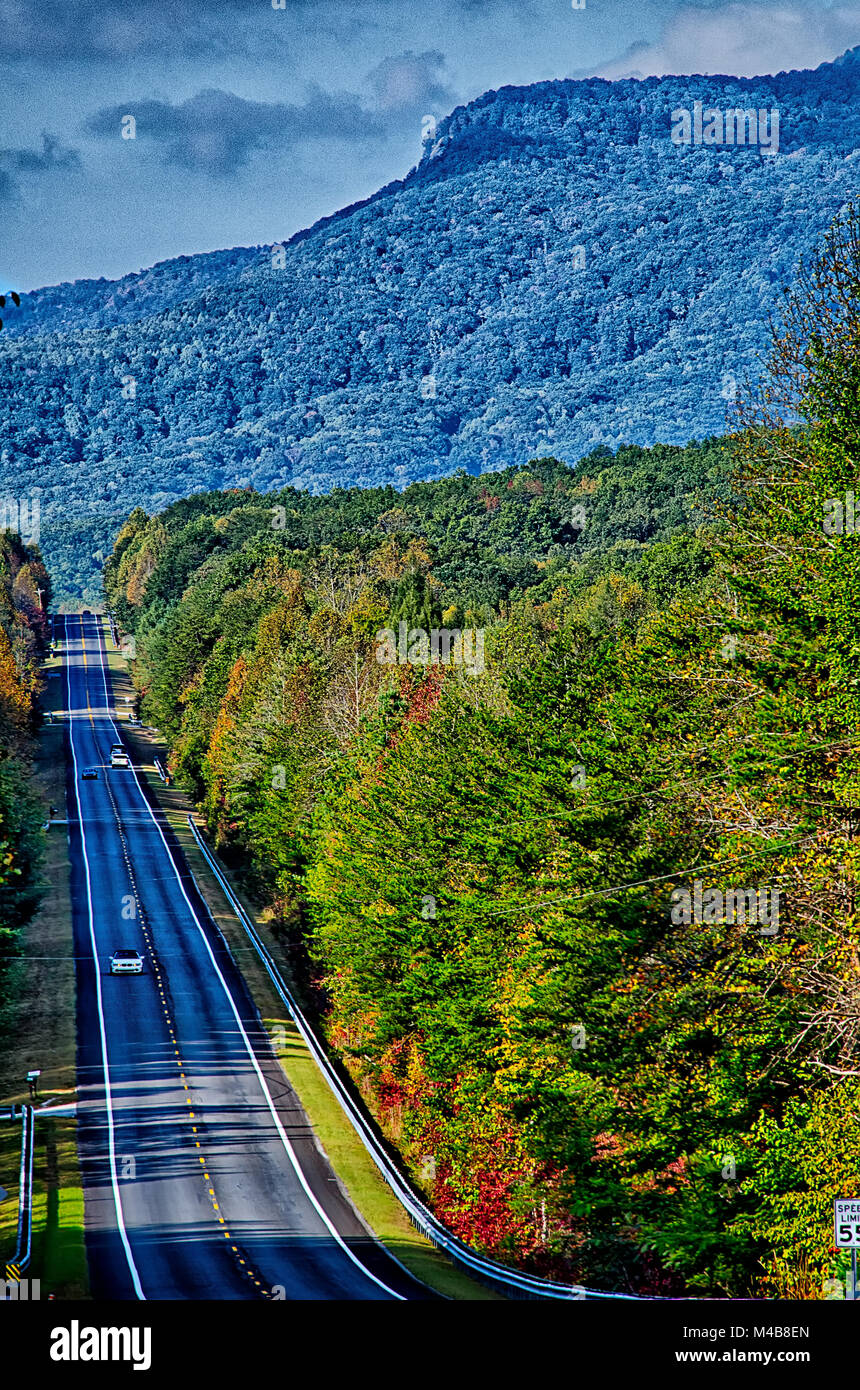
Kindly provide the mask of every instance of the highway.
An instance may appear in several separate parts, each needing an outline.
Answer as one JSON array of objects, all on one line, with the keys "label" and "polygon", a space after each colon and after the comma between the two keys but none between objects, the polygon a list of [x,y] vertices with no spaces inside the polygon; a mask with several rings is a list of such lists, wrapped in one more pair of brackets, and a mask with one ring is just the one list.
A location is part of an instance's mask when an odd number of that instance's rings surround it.
[{"label": "highway", "polygon": [[[67,787],[77,985],[79,1136],[85,1195],[86,1240],[92,1292],[96,1299],[404,1300],[434,1297],[371,1237],[342,1192],[274,1055],[241,977],[197,892],[172,833],[134,767],[110,769],[109,747],[122,736],[114,719],[103,632],[95,616],[68,616],[56,631],[64,647],[69,748]],[[137,948],[145,960],[143,975],[110,976],[109,957],[118,948]],[[97,780],[81,780],[81,771],[98,766]]]}]

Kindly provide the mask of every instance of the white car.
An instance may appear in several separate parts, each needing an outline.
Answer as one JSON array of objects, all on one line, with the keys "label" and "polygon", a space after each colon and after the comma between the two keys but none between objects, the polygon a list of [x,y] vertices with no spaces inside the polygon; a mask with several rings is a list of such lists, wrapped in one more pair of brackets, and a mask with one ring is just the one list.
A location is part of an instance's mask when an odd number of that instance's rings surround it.
[{"label": "white car", "polygon": [[110,974],[130,973],[139,974],[143,972],[143,960],[138,951],[130,949],[119,949],[113,953],[110,959]]},{"label": "white car", "polygon": [[110,757],[111,767],[129,767],[130,765],[128,754],[123,745],[119,743],[115,743],[111,748],[111,752]]}]

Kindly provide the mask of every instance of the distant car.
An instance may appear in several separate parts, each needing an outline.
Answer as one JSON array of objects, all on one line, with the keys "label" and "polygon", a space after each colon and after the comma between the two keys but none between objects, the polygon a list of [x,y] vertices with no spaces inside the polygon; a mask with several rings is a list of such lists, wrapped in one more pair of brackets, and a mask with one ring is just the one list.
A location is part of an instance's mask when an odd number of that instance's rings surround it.
[{"label": "distant car", "polygon": [[110,761],[112,767],[129,767],[130,765],[128,754],[124,747],[121,743],[116,743],[111,746]]},{"label": "distant car", "polygon": [[81,780],[97,780],[99,776],[99,768],[92,766],[84,768],[81,774]]},{"label": "distant car", "polygon": [[110,974],[132,973],[139,974],[143,972],[143,959],[138,951],[130,949],[119,949],[113,953],[110,959]]}]

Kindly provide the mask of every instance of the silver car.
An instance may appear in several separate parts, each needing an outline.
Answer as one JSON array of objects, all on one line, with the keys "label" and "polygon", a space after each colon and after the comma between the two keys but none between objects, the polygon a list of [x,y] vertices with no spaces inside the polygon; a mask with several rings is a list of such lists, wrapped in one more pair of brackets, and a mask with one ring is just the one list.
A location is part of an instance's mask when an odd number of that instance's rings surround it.
[{"label": "silver car", "polygon": [[110,974],[117,974],[130,973],[139,974],[143,972],[143,959],[138,951],[130,949],[121,949],[114,952],[110,958]]}]

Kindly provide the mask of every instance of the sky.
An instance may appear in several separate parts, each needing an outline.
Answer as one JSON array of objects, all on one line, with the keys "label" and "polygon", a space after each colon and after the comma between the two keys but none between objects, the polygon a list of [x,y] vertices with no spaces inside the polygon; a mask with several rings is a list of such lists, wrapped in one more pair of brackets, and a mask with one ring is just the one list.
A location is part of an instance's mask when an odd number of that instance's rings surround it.
[{"label": "sky", "polygon": [[491,89],[552,79],[598,75],[610,78],[703,72],[745,76],[819,65],[860,43],[860,0],[526,0],[132,0],[0,0],[0,288],[26,290],[67,280],[120,276],[174,256],[238,245],[272,244],[407,173],[419,160],[426,123]]}]

